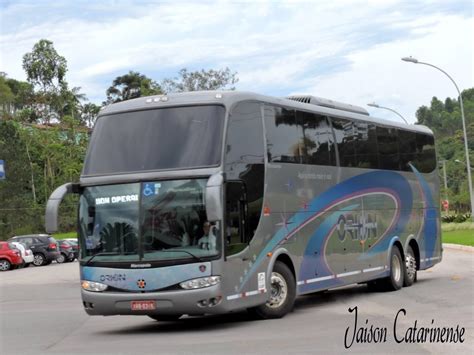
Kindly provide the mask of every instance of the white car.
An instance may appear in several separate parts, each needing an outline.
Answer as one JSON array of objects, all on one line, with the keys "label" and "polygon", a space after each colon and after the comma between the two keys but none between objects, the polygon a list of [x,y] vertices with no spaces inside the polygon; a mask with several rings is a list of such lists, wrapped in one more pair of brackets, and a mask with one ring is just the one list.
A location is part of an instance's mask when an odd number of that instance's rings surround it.
[{"label": "white car", "polygon": [[18,242],[11,242],[12,245],[19,250],[20,250],[22,258],[24,262],[24,267],[28,267],[34,260],[34,257],[33,252],[22,243]]}]

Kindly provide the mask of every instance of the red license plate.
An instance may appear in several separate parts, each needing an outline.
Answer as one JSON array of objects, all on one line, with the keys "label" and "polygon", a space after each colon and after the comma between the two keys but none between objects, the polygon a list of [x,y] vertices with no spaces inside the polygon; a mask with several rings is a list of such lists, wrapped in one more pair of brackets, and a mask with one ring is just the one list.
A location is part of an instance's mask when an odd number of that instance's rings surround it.
[{"label": "red license plate", "polygon": [[156,302],[154,301],[131,301],[131,310],[138,311],[156,310]]}]

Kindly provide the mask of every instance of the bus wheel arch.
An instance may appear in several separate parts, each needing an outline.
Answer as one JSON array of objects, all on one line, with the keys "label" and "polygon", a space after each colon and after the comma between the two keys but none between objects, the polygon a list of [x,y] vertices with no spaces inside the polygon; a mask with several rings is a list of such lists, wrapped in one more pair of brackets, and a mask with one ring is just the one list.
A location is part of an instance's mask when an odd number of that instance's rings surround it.
[{"label": "bus wheel arch", "polygon": [[269,299],[263,304],[256,307],[253,307],[248,310],[252,315],[260,319],[271,319],[280,318],[292,311],[296,296],[296,279],[294,266],[291,259],[283,248],[272,255],[272,259],[268,266],[268,270],[267,279]]},{"label": "bus wheel arch", "polygon": [[295,280],[295,285],[296,283],[296,274],[294,266],[292,261],[288,254],[284,253],[282,253],[278,255],[275,261],[275,263],[277,262],[281,262],[287,266],[292,273]]}]

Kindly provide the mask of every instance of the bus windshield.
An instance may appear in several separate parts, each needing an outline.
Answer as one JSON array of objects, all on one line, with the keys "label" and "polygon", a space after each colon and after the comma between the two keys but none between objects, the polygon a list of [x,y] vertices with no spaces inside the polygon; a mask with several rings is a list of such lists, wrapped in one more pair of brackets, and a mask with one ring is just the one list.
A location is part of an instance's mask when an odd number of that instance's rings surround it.
[{"label": "bus windshield", "polygon": [[90,147],[85,162],[83,175],[99,175],[156,170],[205,167],[218,165],[220,160],[225,111],[224,107],[215,105],[206,105],[155,109],[115,114],[103,116],[98,119],[91,140]]},{"label": "bus windshield", "polygon": [[206,221],[204,194],[207,179],[191,179],[187,180],[173,180],[90,187],[85,188],[80,200],[79,216],[81,247],[81,257],[82,261],[107,262],[166,261],[180,259],[193,259],[198,260],[219,255],[220,245],[217,228]]}]

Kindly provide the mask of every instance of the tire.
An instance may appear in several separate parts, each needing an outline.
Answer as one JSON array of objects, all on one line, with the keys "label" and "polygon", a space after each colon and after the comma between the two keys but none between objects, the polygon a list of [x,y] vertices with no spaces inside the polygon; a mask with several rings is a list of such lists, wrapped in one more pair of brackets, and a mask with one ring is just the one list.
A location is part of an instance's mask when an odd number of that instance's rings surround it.
[{"label": "tire", "polygon": [[164,321],[162,322],[171,321],[176,321],[183,315],[150,315],[148,316],[156,321]]},{"label": "tire", "polygon": [[383,290],[388,291],[394,291],[398,290],[402,288],[404,283],[405,268],[405,264],[402,259],[400,251],[397,246],[393,246],[391,250],[390,259],[390,275],[386,278],[382,280],[382,286]]},{"label": "tire", "polygon": [[7,271],[11,269],[11,264],[8,260],[4,259],[1,259],[0,262],[0,271]]},{"label": "tire", "polygon": [[65,262],[66,261],[66,257],[63,253],[59,253],[61,254],[57,257],[56,262],[57,263],[61,264]]},{"label": "tire", "polygon": [[42,266],[46,264],[46,261],[44,255],[40,253],[36,253],[35,255],[34,253],[34,258],[33,265],[38,266]]},{"label": "tire", "polygon": [[32,263],[25,263],[24,268],[28,268]]},{"label": "tire", "polygon": [[284,263],[277,261],[274,266],[271,278],[271,291],[270,289],[271,296],[269,301],[262,305],[248,309],[250,313],[260,319],[270,319],[281,318],[293,309],[294,303],[296,296],[296,284],[295,279],[291,271]]},{"label": "tire", "polygon": [[417,264],[415,254],[411,246],[408,246],[407,251],[406,249],[405,264],[404,285],[406,287],[412,286],[415,281],[416,283],[417,278]]}]

